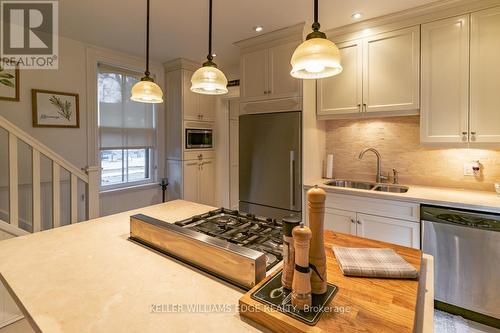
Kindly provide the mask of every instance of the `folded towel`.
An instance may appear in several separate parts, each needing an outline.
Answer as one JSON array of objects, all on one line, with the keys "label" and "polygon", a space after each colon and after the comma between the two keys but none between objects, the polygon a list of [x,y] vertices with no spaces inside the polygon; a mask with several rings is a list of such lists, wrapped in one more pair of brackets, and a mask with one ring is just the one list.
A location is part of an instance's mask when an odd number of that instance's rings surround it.
[{"label": "folded towel", "polygon": [[386,248],[351,248],[333,247],[334,254],[344,275],[352,276],[369,277],[394,278],[417,278],[418,274],[417,270],[394,251],[394,250]]}]

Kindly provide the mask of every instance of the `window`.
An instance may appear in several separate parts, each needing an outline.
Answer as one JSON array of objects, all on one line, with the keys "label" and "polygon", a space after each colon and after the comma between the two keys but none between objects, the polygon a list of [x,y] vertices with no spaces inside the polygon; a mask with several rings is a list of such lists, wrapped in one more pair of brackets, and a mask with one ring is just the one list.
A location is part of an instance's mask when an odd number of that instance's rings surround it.
[{"label": "window", "polygon": [[134,102],[130,100],[130,92],[133,85],[140,80],[140,74],[99,64],[98,79],[98,119],[100,142],[101,186],[103,190],[132,186],[147,183],[154,181],[154,157],[156,142],[156,115],[154,105]]}]

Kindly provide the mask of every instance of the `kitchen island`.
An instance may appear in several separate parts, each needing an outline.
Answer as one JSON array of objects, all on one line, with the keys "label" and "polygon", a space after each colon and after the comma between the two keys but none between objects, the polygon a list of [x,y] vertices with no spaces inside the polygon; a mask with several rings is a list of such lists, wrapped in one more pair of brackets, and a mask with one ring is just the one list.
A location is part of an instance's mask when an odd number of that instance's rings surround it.
[{"label": "kitchen island", "polygon": [[[244,291],[198,270],[152,251],[128,240],[130,215],[141,213],[170,223],[209,211],[214,207],[178,200],[162,204],[147,207],[30,235],[7,240],[0,243],[0,278],[36,331],[53,333],[66,332],[239,332],[261,332],[263,328],[254,323],[241,319],[238,313],[237,304]],[[424,302],[424,287],[419,300],[420,305],[417,315],[419,322],[433,322],[424,314],[432,310],[432,301]],[[427,288],[432,290],[432,282]]]}]

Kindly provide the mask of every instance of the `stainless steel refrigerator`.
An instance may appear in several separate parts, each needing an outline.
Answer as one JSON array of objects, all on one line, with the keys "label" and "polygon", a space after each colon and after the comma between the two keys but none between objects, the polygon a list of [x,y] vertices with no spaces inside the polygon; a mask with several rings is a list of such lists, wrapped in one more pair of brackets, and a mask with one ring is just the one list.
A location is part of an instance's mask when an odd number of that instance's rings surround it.
[{"label": "stainless steel refrigerator", "polygon": [[241,211],[267,217],[280,218],[291,215],[300,217],[302,208],[302,189],[301,168],[302,164],[301,141],[301,112],[285,112],[281,113],[271,113],[240,116],[239,141],[239,194]]}]

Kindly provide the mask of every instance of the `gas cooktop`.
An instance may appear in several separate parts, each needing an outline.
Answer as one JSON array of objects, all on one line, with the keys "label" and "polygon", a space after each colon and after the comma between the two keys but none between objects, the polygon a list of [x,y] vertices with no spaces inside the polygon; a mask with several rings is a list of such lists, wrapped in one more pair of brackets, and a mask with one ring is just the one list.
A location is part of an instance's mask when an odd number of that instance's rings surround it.
[{"label": "gas cooktop", "polygon": [[236,210],[232,210],[221,208],[201,215],[197,215],[185,220],[174,223],[183,228],[189,229],[227,242],[255,250],[264,253],[266,257],[266,269],[267,271],[277,264],[283,259],[282,255],[283,247],[282,222],[275,219],[260,217],[250,214],[243,213]]}]

